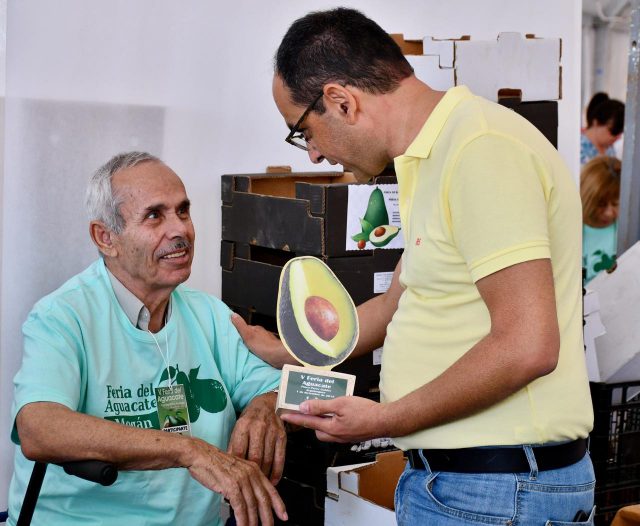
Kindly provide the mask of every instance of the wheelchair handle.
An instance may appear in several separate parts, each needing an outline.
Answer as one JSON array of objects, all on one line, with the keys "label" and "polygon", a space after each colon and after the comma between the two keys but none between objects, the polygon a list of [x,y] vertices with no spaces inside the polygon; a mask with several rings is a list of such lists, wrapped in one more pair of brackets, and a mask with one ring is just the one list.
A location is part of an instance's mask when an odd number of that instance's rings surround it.
[{"label": "wheelchair handle", "polygon": [[75,476],[91,482],[99,483],[104,486],[112,485],[116,481],[118,474],[118,470],[113,464],[96,460],[86,460],[82,461],[72,461],[59,464],[67,474]]}]

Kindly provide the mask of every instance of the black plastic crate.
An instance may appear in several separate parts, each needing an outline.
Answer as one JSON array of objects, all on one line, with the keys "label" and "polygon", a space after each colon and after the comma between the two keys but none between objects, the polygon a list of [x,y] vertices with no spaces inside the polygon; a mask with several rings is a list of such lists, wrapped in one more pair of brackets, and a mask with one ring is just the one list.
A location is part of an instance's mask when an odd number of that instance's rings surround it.
[{"label": "black plastic crate", "polygon": [[596,504],[596,525],[609,525],[619,508],[640,502],[640,380],[636,381],[613,384],[590,383],[594,412],[594,428],[590,437],[590,450],[596,476],[595,500]]}]

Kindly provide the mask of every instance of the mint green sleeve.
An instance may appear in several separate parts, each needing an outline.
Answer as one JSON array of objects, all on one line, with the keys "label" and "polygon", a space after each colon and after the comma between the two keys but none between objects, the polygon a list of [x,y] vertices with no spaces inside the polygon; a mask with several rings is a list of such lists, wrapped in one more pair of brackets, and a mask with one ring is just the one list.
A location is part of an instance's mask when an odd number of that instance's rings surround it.
[{"label": "mint green sleeve", "polygon": [[19,443],[15,422],[15,418],[22,407],[32,402],[53,402],[61,404],[73,410],[78,410],[81,398],[81,367],[80,336],[73,329],[76,324],[70,320],[65,320],[64,316],[56,315],[50,310],[34,309],[23,326],[24,343],[22,364],[14,379],[15,394],[12,409],[12,417],[13,425],[11,437],[15,443]]},{"label": "mint green sleeve", "polygon": [[279,385],[280,371],[272,367],[250,352],[230,320],[231,310],[220,301],[215,307],[216,349],[217,356],[216,360],[220,365],[220,373],[229,392],[235,410],[240,411],[256,396],[273,390]]}]

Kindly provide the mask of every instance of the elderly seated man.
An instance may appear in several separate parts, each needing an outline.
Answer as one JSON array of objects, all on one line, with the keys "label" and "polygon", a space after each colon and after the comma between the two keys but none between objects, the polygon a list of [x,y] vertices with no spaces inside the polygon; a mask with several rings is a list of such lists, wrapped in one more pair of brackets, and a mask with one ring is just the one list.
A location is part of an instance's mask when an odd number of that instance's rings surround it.
[{"label": "elderly seated man", "polygon": [[[194,252],[194,229],[190,216],[190,203],[181,179],[165,164],[148,153],[132,152],[115,156],[93,175],[87,191],[90,236],[102,257],[36,304],[24,325],[24,354],[21,368],[15,378],[14,426],[12,437],[16,443],[15,470],[10,491],[10,526],[15,524],[33,465],[29,460],[56,462],[93,459],[114,463],[122,472],[114,485],[106,488],[65,474],[59,466],[49,467],[33,519],[36,524],[59,525],[81,524],[220,525],[220,494],[230,500],[238,525],[273,524],[272,508],[281,519],[286,520],[286,510],[274,486],[282,474],[286,433],[274,410],[279,373],[249,352],[230,321],[230,310],[216,298],[181,285],[189,276]],[[236,423],[236,412],[243,411]]]}]

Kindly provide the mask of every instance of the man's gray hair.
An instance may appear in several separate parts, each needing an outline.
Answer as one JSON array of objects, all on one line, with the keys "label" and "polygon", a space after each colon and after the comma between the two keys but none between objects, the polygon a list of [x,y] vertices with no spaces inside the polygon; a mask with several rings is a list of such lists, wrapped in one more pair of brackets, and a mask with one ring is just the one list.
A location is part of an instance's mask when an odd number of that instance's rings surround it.
[{"label": "man's gray hair", "polygon": [[118,171],[130,168],[145,162],[162,162],[160,159],[146,152],[133,151],[119,154],[113,157],[93,174],[88,184],[85,201],[88,215],[90,221],[100,221],[110,230],[117,234],[122,232],[125,226],[124,220],[120,212],[120,206],[122,202],[122,197],[114,194],[112,186],[112,178]]}]

